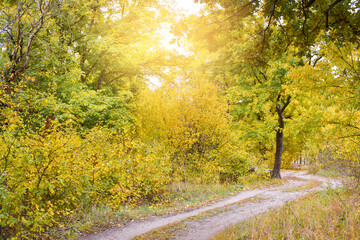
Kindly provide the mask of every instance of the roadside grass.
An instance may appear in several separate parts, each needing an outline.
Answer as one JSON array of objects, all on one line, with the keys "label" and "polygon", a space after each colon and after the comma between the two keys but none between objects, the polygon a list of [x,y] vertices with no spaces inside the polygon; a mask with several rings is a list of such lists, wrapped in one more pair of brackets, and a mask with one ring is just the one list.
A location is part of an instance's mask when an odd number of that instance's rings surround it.
[{"label": "roadside grass", "polygon": [[173,223],[167,225],[153,230],[149,232],[135,237],[130,240],[159,240],[163,239],[170,240],[175,240],[177,234],[183,231],[185,231],[188,226],[187,224],[182,221]]},{"label": "roadside grass", "polygon": [[257,175],[256,173],[253,174],[249,176],[246,176],[239,178],[239,182],[243,183],[244,187],[244,191],[245,190],[259,189],[268,188],[281,185],[285,183],[286,179],[283,180],[279,179],[271,179],[270,177],[270,173],[266,174]]},{"label": "roadside grass", "polygon": [[113,227],[120,227],[129,221],[147,219],[154,216],[168,215],[191,210],[219,200],[224,199],[236,194],[242,190],[258,188],[264,188],[281,185],[284,181],[276,179],[270,179],[266,177],[254,174],[239,179],[238,183],[208,184],[180,183],[173,183],[168,186],[164,195],[160,197],[156,202],[144,202],[137,205],[129,205],[113,206],[109,203],[102,202],[96,206],[92,206],[76,213],[64,220],[64,224],[47,232],[43,237],[53,239],[73,239]]},{"label": "roadside grass", "polygon": [[207,219],[230,210],[237,206],[240,206],[246,203],[251,202],[259,202],[263,200],[253,197],[246,199],[228,205],[203,212],[198,214],[178,221],[159,228],[153,230],[141,235],[132,238],[132,240],[144,240],[142,239],[151,240],[165,239],[169,240],[176,239],[176,235],[180,234],[185,231],[187,231],[187,228],[190,222],[202,220]]},{"label": "roadside grass", "polygon": [[333,170],[330,170],[322,169],[315,173],[317,174],[317,175],[330,178],[344,179],[351,180],[352,178],[343,173]]},{"label": "roadside grass", "polygon": [[347,182],[351,182],[357,179],[350,175],[352,174],[347,173],[342,169],[341,168],[337,168],[330,166],[328,166],[324,168],[324,165],[323,164],[315,163],[311,165],[310,165],[308,169],[309,174],[319,175],[320,176],[329,178],[333,178],[341,180]]},{"label": "roadside grass", "polygon": [[253,239],[360,239],[360,194],[358,189],[348,187],[337,189],[329,189],[308,194],[293,202],[287,204],[277,210],[272,210],[266,213],[228,228],[223,232],[211,239],[223,240],[242,239],[240,240]]},{"label": "roadside grass", "polygon": [[316,179],[310,179],[307,184],[296,187],[289,188],[281,190],[284,192],[290,192],[301,191],[305,191],[321,185],[322,183],[322,182]]}]

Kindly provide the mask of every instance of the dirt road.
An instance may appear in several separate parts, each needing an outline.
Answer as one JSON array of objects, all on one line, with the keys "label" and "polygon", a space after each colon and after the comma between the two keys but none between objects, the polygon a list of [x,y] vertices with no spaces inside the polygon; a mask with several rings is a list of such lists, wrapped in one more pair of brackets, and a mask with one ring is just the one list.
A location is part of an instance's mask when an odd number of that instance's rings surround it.
[{"label": "dirt road", "polygon": [[[312,175],[307,175],[306,172],[299,172],[283,171],[281,176],[288,179],[287,183],[281,186],[266,189],[242,191],[237,195],[222,201],[187,212],[177,214],[170,216],[153,218],[149,220],[143,221],[132,222],[120,228],[114,228],[80,239],[83,240],[123,240],[129,239],[175,222],[181,222],[185,227],[178,231],[175,235],[176,239],[182,239],[186,240],[195,239],[197,240],[208,239],[223,230],[229,226],[245,220],[274,208],[280,207],[282,205],[312,191],[321,189],[327,187],[335,188],[341,186],[341,182]],[[293,188],[308,184],[311,179],[321,181],[321,185],[313,188],[300,191]]]}]

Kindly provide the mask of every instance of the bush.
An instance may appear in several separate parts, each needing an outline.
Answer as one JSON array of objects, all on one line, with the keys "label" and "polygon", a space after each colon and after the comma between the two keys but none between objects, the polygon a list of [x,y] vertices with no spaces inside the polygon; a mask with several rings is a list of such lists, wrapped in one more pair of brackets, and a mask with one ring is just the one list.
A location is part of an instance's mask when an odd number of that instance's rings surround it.
[{"label": "bush", "polygon": [[63,219],[81,209],[87,208],[99,201],[110,199],[113,207],[126,203],[137,201],[142,199],[151,200],[156,199],[161,194],[169,180],[169,166],[167,157],[155,157],[163,155],[158,150],[126,139],[105,129],[94,129],[87,133],[80,134],[70,129],[63,130],[61,125],[54,126],[50,129],[44,129],[38,133],[22,133],[18,128],[9,126],[1,131],[0,146],[0,153],[3,158],[0,164],[1,169],[0,182],[1,195],[0,202],[0,235],[4,238],[16,237],[25,239],[37,237],[50,227],[54,227]]},{"label": "bush", "polygon": [[323,145],[323,147],[320,152],[316,155],[315,159],[315,166],[329,170],[334,170],[345,175],[352,177],[356,180],[357,184],[360,184],[360,150],[358,146],[358,138],[352,138],[350,139],[343,139],[340,141],[335,141],[335,140]]}]

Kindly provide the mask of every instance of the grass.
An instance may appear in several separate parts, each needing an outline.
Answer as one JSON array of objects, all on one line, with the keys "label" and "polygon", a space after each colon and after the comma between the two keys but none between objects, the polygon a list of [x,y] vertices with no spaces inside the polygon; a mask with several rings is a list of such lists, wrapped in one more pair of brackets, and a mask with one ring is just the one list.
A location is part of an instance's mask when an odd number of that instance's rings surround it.
[{"label": "grass", "polygon": [[307,184],[296,187],[288,188],[281,191],[286,192],[290,192],[301,191],[305,191],[321,185],[322,183],[321,181],[314,179],[310,179],[308,183]]},{"label": "grass", "polygon": [[153,230],[139,236],[133,238],[132,240],[140,240],[144,239],[148,240],[167,239],[169,240],[176,239],[176,235],[186,230],[189,222],[195,221],[199,221],[201,220],[210,218],[222,213],[226,212],[235,207],[240,206],[248,202],[257,202],[262,201],[256,197],[252,197],[238,202],[221,207],[206,211],[201,213],[181,220]]},{"label": "grass", "polygon": [[213,238],[213,240],[250,239],[360,239],[360,195],[359,191],[352,188],[342,188],[336,190],[330,189],[306,195],[294,202],[285,205],[277,210],[272,210],[266,213],[228,228],[223,232]]},{"label": "grass", "polygon": [[241,206],[246,203],[253,202],[253,203],[262,201],[263,200],[256,197],[251,197],[237,202],[220,207],[207,211],[201,213],[183,220],[186,221],[195,221],[204,220],[215,216],[228,211],[238,206]]},{"label": "grass", "polygon": [[157,240],[162,239],[171,240],[175,240],[176,238],[177,233],[186,230],[187,226],[187,224],[181,221],[182,222],[177,222],[169,224],[163,227],[153,230],[149,232],[136,237],[132,238],[132,240]]},{"label": "grass", "polygon": [[345,179],[349,179],[351,178],[343,173],[333,170],[328,170],[322,169],[315,173],[318,175],[325,177],[332,178]]},{"label": "grass", "polygon": [[255,174],[253,174],[253,175],[240,178],[239,181],[243,183],[244,187],[244,190],[259,189],[268,188],[281,185],[284,184],[284,181],[280,179],[272,179],[271,180],[270,175],[265,175],[259,176]]},{"label": "grass", "polygon": [[209,184],[211,185],[203,184],[194,184],[174,183],[167,188],[168,195],[159,203],[153,206],[157,208],[157,211],[162,211],[165,213],[174,212],[178,212],[191,209],[197,208],[207,204],[211,202],[217,201],[228,197],[233,195],[241,191],[245,187],[241,184]]},{"label": "grass", "polygon": [[102,203],[97,206],[93,206],[78,213],[68,220],[66,224],[56,229],[52,229],[45,237],[49,237],[55,239],[72,239],[78,237],[79,234],[85,235],[103,230],[112,227],[120,227],[127,222],[134,220],[138,220],[147,219],[151,217],[171,214],[191,210],[215,201],[226,198],[235,194],[242,190],[242,185],[238,184],[194,184],[174,183],[168,187],[164,196],[156,202],[147,202],[137,205],[126,206],[126,205],[119,206],[114,209],[110,204]]},{"label": "grass", "polygon": [[168,186],[164,195],[156,202],[151,203],[147,202],[137,205],[125,206],[117,206],[115,209],[108,204],[103,202],[95,206],[90,207],[80,212],[74,214],[61,226],[51,230],[44,235],[44,238],[59,239],[72,239],[76,238],[80,235],[85,235],[93,233],[112,227],[120,227],[127,222],[134,220],[147,219],[154,216],[168,215],[197,208],[219,200],[227,198],[238,193],[243,189],[263,188],[280,185],[284,182],[276,179],[268,179],[260,176],[252,175],[242,179],[237,183],[213,184],[174,183]]}]

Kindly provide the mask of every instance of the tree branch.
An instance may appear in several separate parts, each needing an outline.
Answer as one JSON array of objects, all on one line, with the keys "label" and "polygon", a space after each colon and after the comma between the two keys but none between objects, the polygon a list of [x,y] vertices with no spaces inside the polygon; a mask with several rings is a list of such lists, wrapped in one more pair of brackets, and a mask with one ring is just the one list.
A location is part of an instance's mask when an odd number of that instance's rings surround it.
[{"label": "tree branch", "polygon": [[276,6],[277,0],[274,0],[273,6],[271,7],[273,7],[271,12],[267,26],[263,31],[263,41],[262,48],[260,52],[260,54],[262,53],[265,47],[266,35],[267,30],[270,28],[271,22],[274,15]]},{"label": "tree branch", "polygon": [[326,29],[330,28],[329,27],[329,11],[333,8],[338,4],[343,1],[345,0],[337,0],[331,4],[324,12],[326,17]]},{"label": "tree branch", "polygon": [[318,57],[314,62],[313,67],[315,67],[315,66],[319,60],[320,60],[324,57],[322,56]]},{"label": "tree branch", "polygon": [[342,125],[346,127],[350,127],[355,129],[360,130],[360,127],[355,126],[350,124],[351,123],[344,123],[332,121],[327,122],[330,124],[338,125]]},{"label": "tree branch", "polygon": [[324,11],[325,13],[328,12],[338,4],[343,1],[345,0],[337,0],[334,2]]},{"label": "tree branch", "polygon": [[[125,76],[127,74],[125,73],[121,74],[121,75],[111,79],[111,80],[106,83],[106,85],[108,85],[115,81],[116,80],[117,80]],[[108,75],[107,73],[106,75]]]},{"label": "tree branch", "polygon": [[243,10],[244,10],[250,5],[257,1],[258,0],[252,0],[252,1],[242,6],[236,13],[221,21],[219,22],[222,23],[223,23],[228,20],[236,16],[239,16]]},{"label": "tree branch", "polygon": [[284,111],[286,107],[290,104],[291,96],[288,96],[288,97],[285,103],[284,104],[284,105],[282,109],[282,111]]},{"label": "tree branch", "polygon": [[259,70],[259,72],[263,77],[265,81],[267,81],[267,77],[266,76],[263,72]]},{"label": "tree branch", "polygon": [[306,4],[305,8],[308,8],[312,6],[312,5],[315,1],[316,0],[311,0]]},{"label": "tree branch", "polygon": [[229,20],[234,17],[239,16],[242,12],[244,10],[250,5],[254,3],[259,0],[253,0],[250,2],[245,4],[235,13],[224,19],[220,21],[215,21],[204,25],[196,29],[197,30],[201,29],[200,28],[208,26],[214,24],[221,24]]},{"label": "tree branch", "polygon": [[256,73],[254,71],[253,73],[257,81],[261,84],[263,84],[259,78],[258,77]]}]

